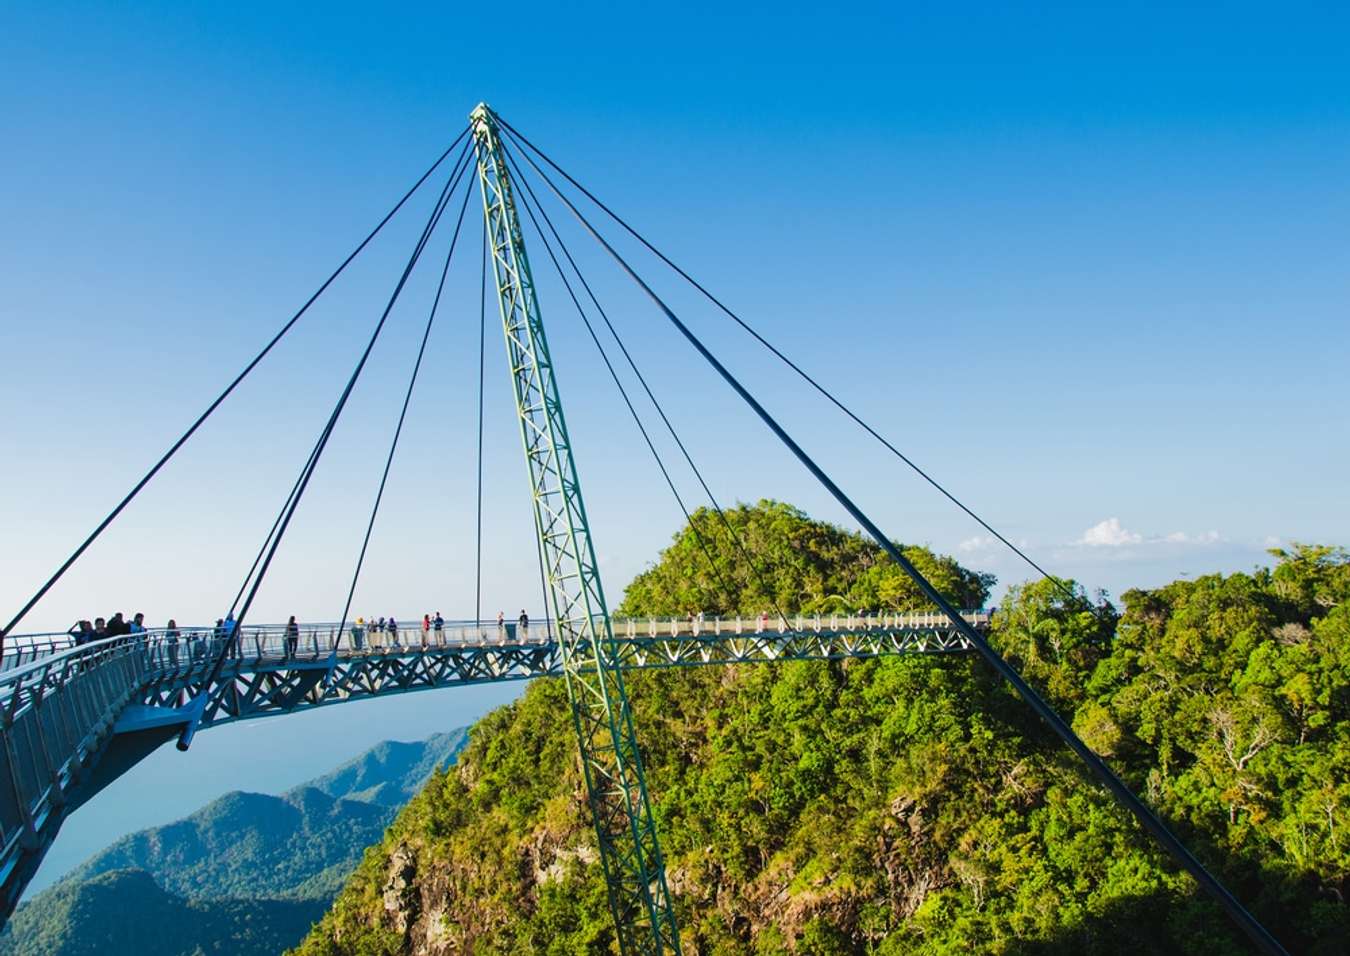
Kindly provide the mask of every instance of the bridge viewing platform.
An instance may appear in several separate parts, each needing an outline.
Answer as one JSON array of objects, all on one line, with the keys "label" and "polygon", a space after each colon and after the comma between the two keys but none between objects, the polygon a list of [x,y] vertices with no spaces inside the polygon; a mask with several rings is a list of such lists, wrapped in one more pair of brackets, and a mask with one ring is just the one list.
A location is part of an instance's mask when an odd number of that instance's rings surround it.
[{"label": "bridge viewing platform", "polygon": [[[420,620],[381,630],[331,623],[301,625],[288,637],[286,625],[247,625],[233,638],[218,626],[159,629],[77,645],[69,634],[11,635],[0,668],[0,903],[10,912],[67,814],[175,735],[185,743],[197,729],[232,721],[283,714],[324,705],[442,687],[560,676],[564,670],[552,620],[524,626],[459,620],[423,630]],[[787,618],[613,618],[612,658],[624,670],[797,660],[819,660],[965,652],[970,644],[944,616],[934,613],[857,613]],[[987,628],[989,611],[962,612],[968,624]]]}]

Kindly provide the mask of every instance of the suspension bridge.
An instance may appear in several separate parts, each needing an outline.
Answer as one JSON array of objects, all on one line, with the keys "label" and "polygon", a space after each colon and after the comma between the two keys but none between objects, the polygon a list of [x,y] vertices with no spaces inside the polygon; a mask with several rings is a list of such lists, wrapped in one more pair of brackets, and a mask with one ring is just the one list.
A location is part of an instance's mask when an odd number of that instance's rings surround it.
[{"label": "suspension bridge", "polygon": [[[480,103],[465,128],[391,210],[0,631],[0,904],[7,919],[67,816],[145,756],[172,739],[185,751],[198,731],[219,724],[400,693],[490,682],[561,677],[565,682],[618,948],[623,954],[679,954],[680,940],[623,675],[634,670],[797,660],[832,660],[902,654],[976,653],[1016,690],[1108,790],[1224,910],[1260,952],[1285,953],[1281,946],[992,646],[987,639],[988,613],[954,608],[655,291],[582,209],[587,204],[674,272],[806,383],[1039,573],[1064,586],[949,492],[494,111]],[[708,564],[712,579],[724,587],[731,570],[714,561],[706,537],[725,529],[750,575],[763,579],[763,561],[737,534],[541,201],[536,184],[574,219],[695,351],[914,583],[932,608],[920,613],[859,612],[822,617],[771,612],[746,620],[714,613],[675,619],[622,619],[609,613],[525,239],[527,222],[565,289]],[[143,631],[76,643],[69,634],[21,634],[19,624],[298,322],[349,265],[453,155],[431,213],[368,340],[221,625]],[[380,633],[351,624],[350,609],[476,180],[483,214],[481,315],[490,281],[499,311],[530,490],[538,558],[549,619],[520,628],[472,619],[426,629],[415,623]],[[458,204],[455,224],[341,614],[333,623],[273,626],[247,622],[258,592],[387,320],[443,219]],[[596,328],[606,329],[721,524],[696,523]],[[479,378],[479,577],[481,581],[483,401]]]}]

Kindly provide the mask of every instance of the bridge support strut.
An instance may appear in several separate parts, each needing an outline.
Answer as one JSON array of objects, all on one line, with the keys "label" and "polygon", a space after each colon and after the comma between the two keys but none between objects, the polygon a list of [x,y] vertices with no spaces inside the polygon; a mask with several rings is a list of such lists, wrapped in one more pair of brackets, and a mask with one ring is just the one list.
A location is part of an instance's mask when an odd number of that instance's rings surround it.
[{"label": "bridge support strut", "polygon": [[680,943],[632,719],[574,461],[495,114],[483,103],[470,115],[493,270],[530,483],[541,558],[588,794],[620,949],[623,954],[679,954]]}]

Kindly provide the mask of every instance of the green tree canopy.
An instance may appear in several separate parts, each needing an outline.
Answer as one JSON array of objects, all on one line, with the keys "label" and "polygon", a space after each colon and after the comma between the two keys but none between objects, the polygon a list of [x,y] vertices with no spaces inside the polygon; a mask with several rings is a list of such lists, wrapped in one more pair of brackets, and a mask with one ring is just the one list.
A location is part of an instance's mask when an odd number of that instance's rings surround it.
[{"label": "green tree canopy", "polygon": [[[1205,956],[1248,951],[1225,919],[1010,691],[973,655],[653,671],[631,674],[628,683],[686,951],[703,954],[1050,954],[1183,952]],[[1350,931],[1350,565],[1343,550],[1302,546],[1278,554],[1276,567],[1125,593],[1123,614],[1066,580],[1072,597],[1045,581],[1013,588],[995,620],[992,638],[1290,949],[1299,953],[1343,954]],[[580,954],[613,952],[613,939],[561,683],[544,681],[478,724],[457,767],[433,779],[358,869],[336,904],[299,950],[303,956],[348,956],[419,951]],[[758,553],[779,561],[767,591],[747,572],[708,606],[709,579],[687,528],[624,596],[624,613],[751,612],[771,593],[789,610],[906,598],[868,542],[776,502],[729,512]],[[991,579],[920,550],[953,595],[980,604]],[[736,561],[734,543],[708,532],[717,556]]]},{"label": "green tree canopy", "polygon": [[[698,508],[653,565],[630,582],[617,613],[623,615],[683,616],[692,613],[754,616],[777,608],[786,614],[873,611],[920,611],[933,607],[904,572],[870,538],[809,517],[794,506],[763,499],[756,505],[741,505],[724,511],[724,518],[708,508]],[[982,607],[995,581],[993,576],[967,570],[950,557],[936,555],[927,547],[899,545],[903,552],[949,601],[966,608]]]}]

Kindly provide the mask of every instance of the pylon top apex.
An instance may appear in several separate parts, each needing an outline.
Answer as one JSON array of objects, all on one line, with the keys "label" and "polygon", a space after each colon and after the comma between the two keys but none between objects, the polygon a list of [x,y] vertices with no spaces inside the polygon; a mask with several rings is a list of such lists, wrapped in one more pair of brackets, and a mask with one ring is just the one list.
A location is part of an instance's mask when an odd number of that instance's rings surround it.
[{"label": "pylon top apex", "polygon": [[484,100],[474,108],[469,115],[470,122],[475,125],[484,124],[489,122],[495,119],[495,114],[489,105]]}]

